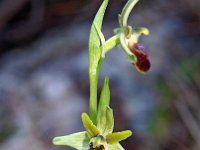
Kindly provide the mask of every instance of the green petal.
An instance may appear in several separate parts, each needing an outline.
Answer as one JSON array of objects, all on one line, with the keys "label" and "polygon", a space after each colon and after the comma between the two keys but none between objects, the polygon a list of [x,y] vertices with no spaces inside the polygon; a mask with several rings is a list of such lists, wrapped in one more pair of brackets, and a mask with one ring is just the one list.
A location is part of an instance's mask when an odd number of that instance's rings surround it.
[{"label": "green petal", "polygon": [[98,129],[93,123],[90,119],[88,115],[86,113],[82,113],[82,121],[85,128],[87,132],[87,133],[90,138],[100,134],[100,131]]},{"label": "green petal", "polygon": [[72,147],[78,150],[82,150],[84,148],[89,146],[89,139],[86,132],[84,131],[85,132],[80,132],[64,136],[55,137],[53,140],[53,144],[55,145],[59,145]]},{"label": "green petal", "polygon": [[129,130],[127,130],[125,131],[113,133],[108,134],[106,137],[107,140],[109,144],[115,144],[123,140],[124,140],[132,135],[132,132]]},{"label": "green petal", "polygon": [[117,144],[113,144],[113,145],[108,144],[107,148],[108,146],[108,149],[106,150],[124,150],[124,149],[118,142]]},{"label": "green petal", "polygon": [[90,89],[90,101],[92,101],[90,104],[90,116],[94,124],[96,124],[97,110],[97,91],[98,79],[99,69],[102,62],[101,57],[102,52],[101,49],[100,45],[101,41],[100,40],[99,35],[95,27],[95,25],[97,29],[101,30],[102,24],[103,19],[106,8],[108,4],[108,0],[104,0],[95,17],[92,25],[91,28],[89,40],[89,53],[88,51],[89,57],[89,71]]},{"label": "green petal", "polygon": [[149,29],[144,27],[141,27],[137,28],[133,28],[133,34],[138,34],[139,37],[141,34],[142,34],[146,36],[148,36],[150,33]]},{"label": "green petal", "polygon": [[122,48],[130,60],[131,63],[136,63],[137,61],[137,57],[132,53],[128,47],[125,39],[125,36],[122,32],[120,35],[120,43]]},{"label": "green petal", "polygon": [[99,130],[100,130],[102,135],[108,135],[106,134],[111,133],[113,132],[114,124],[114,120],[113,113],[112,109],[108,106],[104,106],[104,109],[102,109],[101,115],[100,115],[97,126]]}]

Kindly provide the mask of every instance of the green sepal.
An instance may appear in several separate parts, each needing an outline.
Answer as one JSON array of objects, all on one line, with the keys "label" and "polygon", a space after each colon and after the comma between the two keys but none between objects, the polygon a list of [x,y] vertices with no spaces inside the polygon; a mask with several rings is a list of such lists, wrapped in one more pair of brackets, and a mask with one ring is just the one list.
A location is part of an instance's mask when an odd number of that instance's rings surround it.
[{"label": "green sepal", "polygon": [[110,133],[112,133],[114,126],[114,120],[113,113],[112,109],[108,106],[104,106],[104,107],[101,111],[101,115],[99,116],[97,124],[97,128],[100,130],[101,134],[102,135],[106,135]]},{"label": "green sepal", "polygon": [[118,143],[116,144],[111,144],[113,145],[108,144],[107,148],[108,146],[108,150],[124,150],[124,148]]},{"label": "green sepal", "polygon": [[52,142],[53,142],[54,145],[58,145],[67,146],[74,148],[78,150],[83,150],[83,149],[88,147],[89,145],[89,139],[86,132],[84,131],[82,132],[80,132],[64,136],[55,137]]},{"label": "green sepal", "polygon": [[119,23],[121,27],[123,27],[127,26],[128,16],[129,18],[130,13],[135,5],[136,5],[139,0],[129,0],[124,7],[120,15],[119,16]]},{"label": "green sepal", "polygon": [[89,57],[89,71],[90,89],[90,116],[95,125],[96,124],[97,110],[97,94],[98,76],[99,72],[102,61],[101,56],[102,52],[101,51],[100,43],[101,43],[98,33],[96,29],[97,27],[100,31],[101,30],[103,18],[105,13],[106,8],[108,4],[108,0],[104,0],[97,13],[92,24],[90,32],[89,43],[89,53],[88,51]]},{"label": "green sepal", "polygon": [[130,50],[127,45],[129,44],[126,42],[126,40],[125,36],[122,32],[120,35],[120,43],[122,48],[128,57],[131,63],[136,63],[137,62],[137,58]]},{"label": "green sepal", "polygon": [[121,14],[118,14],[118,18],[119,26],[122,27],[123,27]]},{"label": "green sepal", "polygon": [[85,128],[89,137],[89,138],[99,135],[100,133],[99,129],[95,126],[89,117],[86,113],[82,113],[82,121]]},{"label": "green sepal", "polygon": [[119,132],[107,134],[106,137],[107,140],[109,144],[115,144],[123,140],[124,140],[132,135],[132,132],[130,130],[126,130],[126,131]]}]

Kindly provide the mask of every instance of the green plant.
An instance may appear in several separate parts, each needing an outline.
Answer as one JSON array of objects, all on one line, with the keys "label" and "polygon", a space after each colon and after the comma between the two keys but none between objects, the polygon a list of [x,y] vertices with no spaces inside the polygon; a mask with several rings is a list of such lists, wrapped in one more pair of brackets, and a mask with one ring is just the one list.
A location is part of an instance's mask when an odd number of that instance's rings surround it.
[{"label": "green plant", "polygon": [[132,27],[127,25],[127,21],[130,13],[132,9],[139,0],[129,0],[124,7],[122,11],[119,15],[119,28],[114,30],[115,35],[106,41],[103,34],[101,31],[102,24],[105,11],[108,4],[108,0],[104,0],[96,15],[91,27],[90,35],[89,40],[89,69],[90,91],[90,103],[89,105],[90,117],[85,113],[82,114],[82,121],[86,131],[76,133],[64,136],[56,137],[52,140],[55,145],[63,145],[72,147],[79,150],[87,149],[94,150],[123,150],[123,147],[119,143],[120,141],[125,139],[131,136],[132,132],[129,130],[113,133],[114,123],[113,110],[109,107],[110,103],[110,99],[109,80],[107,76],[105,79],[104,84],[101,92],[99,104],[97,106],[97,91],[98,79],[101,65],[107,53],[116,46],[120,45],[127,56],[129,60],[136,68],[139,72],[144,73],[148,71],[150,67],[150,63],[148,59],[148,54],[144,50],[143,46],[138,44],[138,39],[142,33],[144,35],[149,35],[149,30],[146,28],[138,28]]}]

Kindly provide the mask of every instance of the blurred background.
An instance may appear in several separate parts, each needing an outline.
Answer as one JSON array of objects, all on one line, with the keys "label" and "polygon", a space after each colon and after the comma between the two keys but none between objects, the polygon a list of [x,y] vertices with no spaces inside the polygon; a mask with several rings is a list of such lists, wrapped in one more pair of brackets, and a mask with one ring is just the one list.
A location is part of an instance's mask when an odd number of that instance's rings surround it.
[{"label": "blurred background", "polygon": [[[88,112],[89,87],[87,67],[88,39],[91,23],[102,0],[0,0],[0,7],[0,150],[72,150],[71,148],[52,145],[51,141],[53,137],[72,133],[84,130],[81,121],[81,112]],[[156,0],[152,1],[140,0],[129,18],[129,24],[138,27],[148,27],[151,32],[150,37],[141,37],[140,43],[144,45],[149,54],[152,66],[150,71],[145,75],[139,74],[128,61],[119,47],[108,53],[102,67],[99,82],[99,90],[106,74],[110,77],[111,99],[111,106],[114,110],[115,120],[115,132],[130,128],[133,132],[133,136],[127,140],[120,143],[128,150],[200,150],[200,41],[200,0]],[[107,38],[113,35],[113,29],[119,26],[117,16],[127,0],[110,0],[103,26],[103,32]]]}]

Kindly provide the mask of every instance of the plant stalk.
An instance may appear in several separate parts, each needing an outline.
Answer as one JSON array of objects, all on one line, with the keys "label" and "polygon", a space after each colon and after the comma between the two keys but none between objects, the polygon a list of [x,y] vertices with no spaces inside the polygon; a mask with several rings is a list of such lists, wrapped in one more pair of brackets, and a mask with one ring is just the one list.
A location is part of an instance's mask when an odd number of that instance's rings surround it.
[{"label": "plant stalk", "polygon": [[[94,124],[96,124],[97,112],[97,98],[98,84],[98,80],[101,67],[102,63],[103,63],[104,57],[101,56],[100,60],[99,60],[96,72],[96,74],[92,75],[90,75],[90,100],[89,107],[91,120],[92,120]],[[120,43],[120,37],[118,33],[117,35],[115,35],[108,39],[105,43],[105,48],[104,55],[116,46]]]}]

